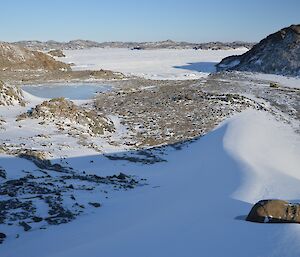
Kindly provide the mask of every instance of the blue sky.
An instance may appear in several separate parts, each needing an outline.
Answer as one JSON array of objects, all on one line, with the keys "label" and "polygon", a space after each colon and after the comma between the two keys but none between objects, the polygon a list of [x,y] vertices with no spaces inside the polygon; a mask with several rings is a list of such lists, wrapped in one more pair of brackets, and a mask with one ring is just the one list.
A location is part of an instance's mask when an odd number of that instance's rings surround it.
[{"label": "blue sky", "polygon": [[91,0],[6,0],[1,2],[1,9],[0,22],[1,26],[0,41],[12,41],[33,39],[66,41],[79,38],[100,41],[154,41],[170,39],[178,41],[203,42],[212,41],[232,41],[236,40],[257,41],[269,34],[291,24],[300,23],[300,0],[172,0]]}]

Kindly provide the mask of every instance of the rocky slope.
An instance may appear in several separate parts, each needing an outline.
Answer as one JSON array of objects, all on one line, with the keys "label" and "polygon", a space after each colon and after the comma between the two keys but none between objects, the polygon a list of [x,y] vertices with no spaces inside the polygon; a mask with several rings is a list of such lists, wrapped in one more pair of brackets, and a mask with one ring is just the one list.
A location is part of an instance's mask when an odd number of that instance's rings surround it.
[{"label": "rocky slope", "polygon": [[103,116],[95,111],[86,109],[82,107],[75,105],[73,102],[63,98],[54,98],[38,105],[27,112],[19,116],[18,120],[29,118],[36,119],[41,119],[43,123],[53,123],[53,121],[61,132],[65,130],[69,131],[70,135],[81,135],[86,134],[92,136],[103,135],[106,131],[110,132],[114,131],[114,126],[112,122],[107,118]]},{"label": "rocky slope", "polygon": [[57,61],[52,57],[41,52],[36,51],[32,51],[20,46],[13,45],[8,43],[0,42],[0,69],[3,70],[52,70],[50,71],[57,70],[70,70],[70,65]]},{"label": "rocky slope", "polygon": [[217,70],[232,70],[249,71],[267,73],[285,75],[300,76],[300,24],[296,25],[292,25],[268,36],[243,55],[237,56],[230,56],[222,60],[217,66]]},{"label": "rocky slope", "polygon": [[22,92],[18,87],[10,86],[1,81],[0,82],[0,106],[2,105],[6,106],[10,105],[19,104],[23,106],[25,105],[25,103]]}]

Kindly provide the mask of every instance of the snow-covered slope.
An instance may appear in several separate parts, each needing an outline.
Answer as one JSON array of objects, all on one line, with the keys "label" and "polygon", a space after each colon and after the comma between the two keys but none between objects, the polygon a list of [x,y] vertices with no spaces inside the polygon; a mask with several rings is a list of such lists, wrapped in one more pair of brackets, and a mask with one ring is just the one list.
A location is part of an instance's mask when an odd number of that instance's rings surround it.
[{"label": "snow-covered slope", "polygon": [[[41,230],[27,232],[18,239],[8,239],[0,248],[0,255],[7,257],[29,256],[34,257],[78,257],[87,256],[91,257],[102,256],[109,257],[132,256],[158,257],[207,256],[300,256],[300,228],[295,224],[277,225],[249,223],[243,220],[254,202],[263,198],[281,198],[291,200],[300,199],[300,158],[300,138],[289,126],[278,121],[265,112],[248,110],[228,120],[206,136],[185,147],[181,150],[169,149],[164,157],[168,161],[152,165],[132,164],[125,162],[116,162],[106,159],[101,159],[101,169],[109,173],[118,169],[147,178],[149,185],[123,194],[115,194],[114,198],[107,202],[105,208],[97,209],[94,214],[80,217],[73,222],[62,226],[52,226],[47,231]],[[69,163],[78,168],[86,169],[89,162],[84,162],[82,158],[68,158]],[[95,163],[99,163],[99,156],[88,156],[95,159]]]},{"label": "snow-covered slope", "polygon": [[215,65],[223,58],[230,55],[242,54],[248,50],[247,48],[241,48],[233,50],[195,50],[189,49],[183,50],[167,49],[132,51],[128,49],[96,48],[91,49],[77,50],[70,50],[64,51],[66,58],[59,58],[60,61],[76,64],[72,68],[75,70],[80,70],[93,69],[91,70],[105,69],[122,72],[122,73],[144,77],[151,79],[178,79],[182,80],[187,79],[195,79],[207,76],[211,72],[215,71]]}]

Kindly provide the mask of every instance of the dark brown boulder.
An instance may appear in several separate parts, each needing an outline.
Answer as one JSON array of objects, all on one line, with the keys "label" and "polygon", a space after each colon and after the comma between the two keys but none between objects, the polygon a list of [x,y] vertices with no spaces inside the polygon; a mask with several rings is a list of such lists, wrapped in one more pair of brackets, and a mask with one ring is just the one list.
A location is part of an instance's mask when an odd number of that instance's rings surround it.
[{"label": "dark brown boulder", "polygon": [[251,210],[246,219],[247,221],[263,223],[300,223],[300,204],[294,204],[281,200],[261,200],[253,206]]}]

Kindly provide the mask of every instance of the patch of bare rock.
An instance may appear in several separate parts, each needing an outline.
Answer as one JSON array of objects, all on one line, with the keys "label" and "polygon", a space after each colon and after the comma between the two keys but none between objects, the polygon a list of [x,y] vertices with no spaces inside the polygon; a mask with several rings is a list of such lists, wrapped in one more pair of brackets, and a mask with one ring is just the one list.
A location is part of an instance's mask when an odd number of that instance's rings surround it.
[{"label": "patch of bare rock", "polygon": [[54,57],[66,57],[62,50],[57,49],[55,50],[51,50],[47,53],[50,55]]}]

